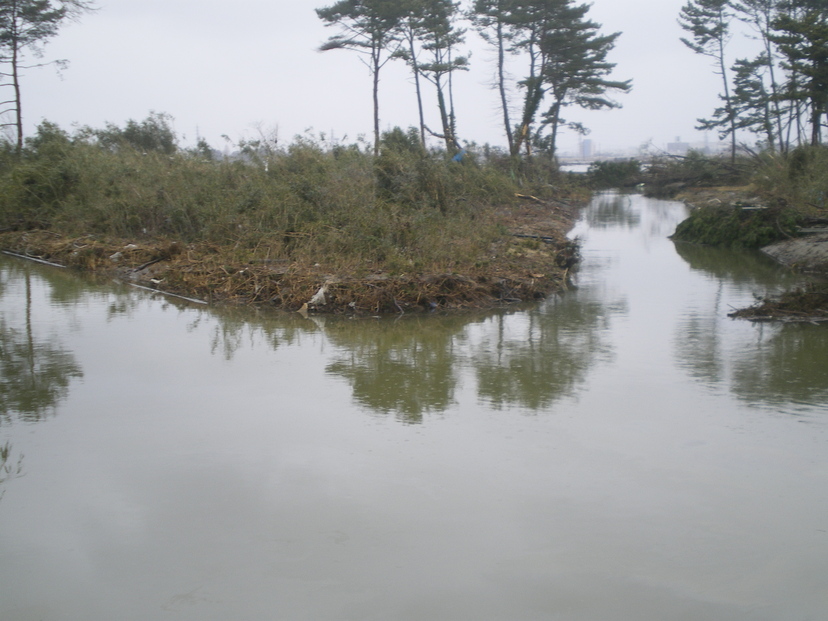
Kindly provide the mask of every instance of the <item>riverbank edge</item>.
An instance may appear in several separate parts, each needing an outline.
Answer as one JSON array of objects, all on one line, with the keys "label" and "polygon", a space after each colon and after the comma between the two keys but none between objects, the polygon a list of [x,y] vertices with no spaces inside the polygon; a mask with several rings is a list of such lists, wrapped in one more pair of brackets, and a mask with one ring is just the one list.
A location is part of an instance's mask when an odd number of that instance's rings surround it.
[{"label": "riverbank edge", "polygon": [[[789,269],[814,276],[818,280],[777,296],[761,299],[757,304],[728,313],[728,317],[744,319],[755,322],[818,323],[828,322],[828,233],[808,229],[797,236],[760,247],[759,251]],[[769,207],[767,201],[760,197],[748,186],[713,188],[687,188],[676,197],[693,209],[704,206],[725,208],[740,209],[765,209]]]},{"label": "riverbank edge", "polygon": [[106,276],[140,287],[212,305],[252,305],[283,310],[337,314],[395,314],[438,310],[454,311],[488,309],[540,300],[569,288],[569,271],[579,260],[577,241],[566,238],[585,203],[546,201],[521,195],[522,201],[494,209],[492,215],[505,233],[493,243],[487,255],[472,265],[456,265],[440,271],[395,273],[379,265],[363,271],[334,272],[320,265],[262,259],[243,261],[234,256],[233,247],[207,243],[187,243],[166,239],[119,239],[95,235],[73,236],[50,230],[7,231],[0,234],[0,249],[6,253],[88,273]]}]

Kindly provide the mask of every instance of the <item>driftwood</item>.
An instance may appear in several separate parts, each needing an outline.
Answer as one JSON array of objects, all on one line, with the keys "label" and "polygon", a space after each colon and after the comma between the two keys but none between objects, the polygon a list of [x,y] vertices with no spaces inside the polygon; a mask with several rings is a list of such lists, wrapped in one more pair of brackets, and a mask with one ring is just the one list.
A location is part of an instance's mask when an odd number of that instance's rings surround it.
[{"label": "driftwood", "polygon": [[163,295],[165,296],[183,300],[189,302],[202,305],[206,305],[210,304],[206,301],[177,294],[149,287],[134,283],[126,282],[129,286],[146,291]]},{"label": "driftwood", "polygon": [[515,237],[527,239],[533,239],[543,241],[547,243],[557,243],[558,241],[557,239],[552,237],[546,236],[515,233],[514,233],[512,235]]},{"label": "driftwood", "polygon": [[13,257],[32,261],[38,263],[54,267],[65,268],[66,266],[39,258],[27,255],[19,254],[4,250],[2,253]]},{"label": "driftwood", "polygon": [[546,201],[544,201],[538,198],[533,196],[516,193],[514,197],[524,200],[528,200],[539,204],[546,205]]},{"label": "driftwood", "polygon": [[155,258],[131,270],[134,273],[140,272],[150,266],[165,260],[164,256],[159,258]]},{"label": "driftwood", "polygon": [[516,198],[533,202],[548,207],[557,205],[565,207],[570,207],[571,205],[566,201],[560,199],[556,199],[544,200],[531,195],[516,193],[515,196]]}]

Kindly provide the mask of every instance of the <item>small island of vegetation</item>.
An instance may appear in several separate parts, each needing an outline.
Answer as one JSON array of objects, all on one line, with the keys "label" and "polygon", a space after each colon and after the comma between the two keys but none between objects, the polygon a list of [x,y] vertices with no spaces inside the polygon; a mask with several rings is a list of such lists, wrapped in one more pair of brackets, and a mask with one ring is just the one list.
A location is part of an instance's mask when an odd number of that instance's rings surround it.
[{"label": "small island of vegetation", "polygon": [[[217,153],[202,140],[195,148],[181,149],[165,114],[102,129],[82,128],[70,134],[53,123],[42,122],[34,135],[24,139],[19,74],[27,54],[37,56],[65,21],[95,8],[85,0],[26,1],[0,4],[0,64],[6,63],[15,96],[8,101],[11,136],[0,153],[0,248],[26,256],[96,271],[116,271],[124,280],[204,301],[266,304],[280,308],[373,313],[488,305],[536,299],[565,287],[569,269],[578,259],[577,247],[565,237],[577,208],[589,195],[585,187],[559,172],[555,158],[558,134],[564,127],[584,133],[585,127],[562,118],[569,107],[597,110],[620,107],[609,94],[629,92],[631,81],[610,79],[615,65],[607,60],[620,33],[601,34],[599,24],[587,18],[591,7],[568,0],[552,2],[474,2],[464,6],[451,0],[409,0],[402,2],[340,0],[315,12],[332,33],[317,49],[353,52],[369,70],[373,108],[373,141],[345,144],[305,135],[284,146],[266,137],[236,145],[231,153]],[[499,151],[459,139],[453,77],[469,67],[464,36],[475,30],[497,56],[496,90],[508,149]],[[380,132],[380,73],[389,62],[402,62],[410,69],[419,118],[414,129]],[[426,99],[439,124],[427,122]]]},{"label": "small island of vegetation", "polygon": [[7,147],[0,160],[0,245],[7,251],[82,269],[116,273],[126,281],[209,302],[258,303],[294,311],[306,307],[327,312],[381,313],[419,309],[473,307],[537,299],[566,286],[567,270],[577,259],[577,248],[565,236],[578,209],[590,192],[541,158],[516,169],[508,156],[493,152],[448,159],[443,152],[423,150],[417,132],[396,129],[383,135],[378,156],[363,144],[331,145],[322,139],[300,138],[282,149],[265,140],[243,144],[235,157],[220,156],[203,144],[197,149],[180,150],[166,117],[156,113],[144,121],[98,130],[84,128],[71,135],[51,123],[42,124],[19,154]]}]

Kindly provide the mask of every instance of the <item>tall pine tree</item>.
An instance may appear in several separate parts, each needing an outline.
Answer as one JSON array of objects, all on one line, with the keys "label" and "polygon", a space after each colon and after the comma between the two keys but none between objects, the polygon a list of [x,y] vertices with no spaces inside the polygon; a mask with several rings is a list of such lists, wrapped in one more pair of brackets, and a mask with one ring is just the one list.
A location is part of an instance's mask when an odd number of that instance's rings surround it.
[{"label": "tall pine tree", "polygon": [[723,137],[730,136],[731,144],[731,159],[735,161],[736,149],[736,122],[727,67],[726,48],[731,36],[731,21],[735,17],[729,0],[691,0],[681,8],[678,22],[681,27],[690,34],[690,38],[682,38],[681,41],[694,52],[712,59],[715,73],[722,78],[722,90],[720,97],[724,106],[717,108],[712,119],[699,119],[699,129],[719,128]]},{"label": "tall pine tree", "polygon": [[368,58],[364,61],[372,76],[373,123],[374,127],[374,153],[378,154],[380,145],[379,86],[381,69],[392,59],[399,46],[399,25],[406,9],[403,4],[394,0],[341,0],[332,6],[316,10],[318,17],[324,21],[327,26],[338,26],[341,32],[332,36],[320,46],[320,52],[336,49],[347,49],[356,51]]},{"label": "tall pine tree", "polygon": [[0,74],[3,86],[9,87],[12,93],[11,98],[2,102],[5,107],[2,113],[11,113],[14,121],[2,125],[13,127],[16,134],[15,143],[18,154],[22,149],[24,137],[23,130],[22,79],[24,70],[53,63],[62,64],[66,61],[38,62],[31,64],[27,61],[27,53],[39,59],[43,54],[43,46],[58,33],[61,25],[68,19],[76,17],[81,13],[92,9],[92,3],[81,0],[0,0],[0,61],[4,68]]}]

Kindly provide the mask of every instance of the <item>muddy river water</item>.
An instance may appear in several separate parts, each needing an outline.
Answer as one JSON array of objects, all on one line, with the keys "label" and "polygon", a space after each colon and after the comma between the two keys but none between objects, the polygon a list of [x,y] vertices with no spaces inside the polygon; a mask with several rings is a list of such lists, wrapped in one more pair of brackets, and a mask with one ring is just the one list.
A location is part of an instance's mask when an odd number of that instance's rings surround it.
[{"label": "muddy river water", "polygon": [[729,319],[726,313],[797,279],[759,255],[674,245],[667,237],[686,213],[683,204],[608,194],[596,197],[573,232],[582,239],[584,260],[572,291],[532,307],[467,316],[343,319],[215,309],[162,298],[110,282],[91,282],[62,270],[3,257],[0,262],[0,610],[2,620],[191,620],[574,621],[823,620],[828,610],[828,326],[752,324]]}]

